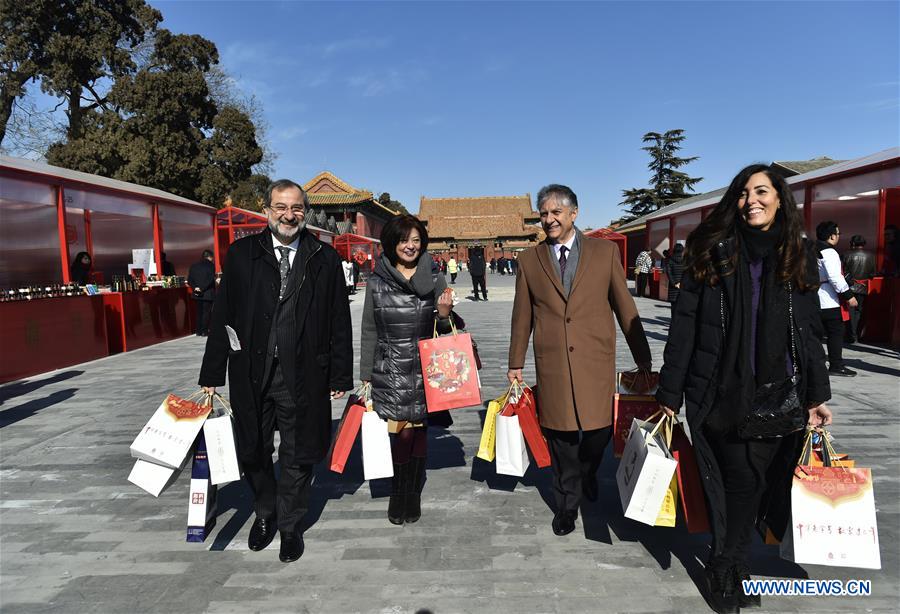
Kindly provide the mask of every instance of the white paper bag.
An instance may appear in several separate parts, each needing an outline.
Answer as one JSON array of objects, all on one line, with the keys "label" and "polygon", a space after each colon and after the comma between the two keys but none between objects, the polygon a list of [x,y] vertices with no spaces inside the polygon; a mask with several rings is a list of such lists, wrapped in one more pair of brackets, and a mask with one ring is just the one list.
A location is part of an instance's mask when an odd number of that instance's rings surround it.
[{"label": "white paper bag", "polygon": [[616,475],[616,479],[624,514],[629,518],[654,527],[678,462],[673,459],[661,438],[650,436],[656,424],[645,421],[634,419]]},{"label": "white paper bag", "polygon": [[170,393],[140,432],[130,447],[132,457],[141,459],[172,468],[177,468],[181,466],[201,429],[211,409],[211,405],[202,406],[187,399],[182,399]]},{"label": "white paper bag", "polygon": [[128,481],[141,488],[155,497],[157,497],[169,486],[177,480],[180,469],[174,469],[139,459],[135,463],[128,477]]},{"label": "white paper bag", "polygon": [[213,418],[208,418],[204,424],[203,429],[204,437],[206,442],[211,481],[214,486],[240,480],[241,475],[237,455],[232,419],[229,413]]},{"label": "white paper bag", "polygon": [[505,416],[501,414],[496,417],[496,472],[500,474],[523,477],[529,466],[530,462],[523,433],[519,424],[519,419],[517,415]]},{"label": "white paper bag", "polygon": [[361,426],[364,479],[369,480],[393,476],[393,462],[387,422],[383,420],[373,411],[368,411],[363,414]]},{"label": "white paper bag", "polygon": [[795,470],[791,492],[791,525],[786,531],[781,544],[781,556],[796,563],[871,569],[881,569],[881,563],[872,477],[870,468],[813,467],[802,465]]}]

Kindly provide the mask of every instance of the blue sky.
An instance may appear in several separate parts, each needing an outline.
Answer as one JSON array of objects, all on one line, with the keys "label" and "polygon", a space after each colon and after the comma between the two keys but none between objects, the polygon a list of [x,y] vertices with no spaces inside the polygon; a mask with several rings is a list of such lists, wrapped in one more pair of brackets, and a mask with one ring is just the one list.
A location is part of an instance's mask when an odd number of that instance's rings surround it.
[{"label": "blue sky", "polygon": [[687,135],[683,154],[701,156],[687,171],[703,178],[699,191],[721,188],[743,165],[756,161],[807,159],[823,155],[847,160],[898,145],[900,2],[610,2],[576,3],[203,2],[150,0],[164,15],[163,26],[177,32],[201,34],[218,44],[223,68],[262,103],[277,157],[274,175],[306,181],[321,170],[330,170],[356,187],[387,192],[416,212],[420,196],[534,195],[544,183],[566,183],[579,194],[581,226],[599,227],[620,215],[621,189],[647,186],[647,154],[640,149],[644,132],[683,128]]}]

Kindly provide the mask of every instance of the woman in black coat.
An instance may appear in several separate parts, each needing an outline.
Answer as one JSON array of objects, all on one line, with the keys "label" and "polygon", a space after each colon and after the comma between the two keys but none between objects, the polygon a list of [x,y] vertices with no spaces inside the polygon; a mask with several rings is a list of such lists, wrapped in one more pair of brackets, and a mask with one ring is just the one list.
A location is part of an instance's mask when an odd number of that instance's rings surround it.
[{"label": "woman in black coat", "polygon": [[798,394],[810,426],[831,424],[831,413],[824,404],[831,396],[823,349],[817,337],[820,324],[817,292],[818,278],[814,251],[802,237],[802,222],[789,186],[766,165],[751,165],[737,174],[719,204],[688,237],[684,273],[664,355],[657,398],[662,409],[671,415],[684,403],[710,512],[713,537],[711,555],[705,567],[711,606],[718,612],[737,612],[739,607],[759,606],[759,597],[744,594],[740,582],[749,578],[748,557],[753,525],[782,537],[789,518],[791,475],[800,451],[802,431],[761,439],[742,439],[736,431],[749,414],[754,393],[764,384],[779,382],[799,372]]},{"label": "woman in black coat", "polygon": [[392,443],[394,470],[388,513],[388,520],[393,524],[414,523],[421,517],[421,491],[424,483],[427,445],[425,391],[417,341],[432,337],[437,316],[439,330],[449,332],[452,298],[443,275],[432,267],[432,259],[427,252],[428,236],[424,224],[411,214],[392,218],[383,228],[381,242],[384,252],[376,262],[374,273],[368,280],[363,310],[360,357],[360,377],[364,384],[370,383],[374,411],[383,419],[392,421],[397,431]]},{"label": "woman in black coat", "polygon": [[75,257],[70,268],[70,279],[72,283],[76,283],[82,286],[89,284],[91,281],[91,276],[92,260],[90,255],[84,251],[80,251]]},{"label": "woman in black coat", "polygon": [[666,273],[668,281],[668,301],[671,303],[673,314],[679,294],[684,270],[684,246],[679,243],[674,248],[671,256],[668,260],[666,266]]}]

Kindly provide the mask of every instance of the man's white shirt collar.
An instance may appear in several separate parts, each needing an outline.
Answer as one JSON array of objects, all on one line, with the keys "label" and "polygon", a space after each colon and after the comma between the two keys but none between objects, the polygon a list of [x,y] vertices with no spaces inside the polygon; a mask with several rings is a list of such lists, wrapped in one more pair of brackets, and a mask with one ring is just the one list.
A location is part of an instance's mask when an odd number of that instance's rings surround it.
[{"label": "man's white shirt collar", "polygon": [[282,243],[273,235],[271,237],[274,249],[276,254],[280,255],[278,248],[287,247],[293,251],[298,250],[300,238],[298,232],[298,235],[291,243],[286,245]]},{"label": "man's white shirt collar", "polygon": [[568,242],[562,243],[554,243],[553,246],[556,257],[559,258],[561,248],[564,246],[567,248],[567,255],[571,253],[572,247],[574,245],[576,234],[574,231],[572,235]]}]

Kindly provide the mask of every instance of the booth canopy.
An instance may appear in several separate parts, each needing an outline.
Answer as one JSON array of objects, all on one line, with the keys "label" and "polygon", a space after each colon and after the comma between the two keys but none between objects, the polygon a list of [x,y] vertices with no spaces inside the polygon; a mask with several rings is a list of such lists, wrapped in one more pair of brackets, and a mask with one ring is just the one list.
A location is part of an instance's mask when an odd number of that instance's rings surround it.
[{"label": "booth canopy", "polygon": [[627,270],[626,260],[627,254],[627,237],[608,228],[600,228],[585,233],[585,236],[589,237],[606,239],[614,242],[618,246],[623,268]]}]

